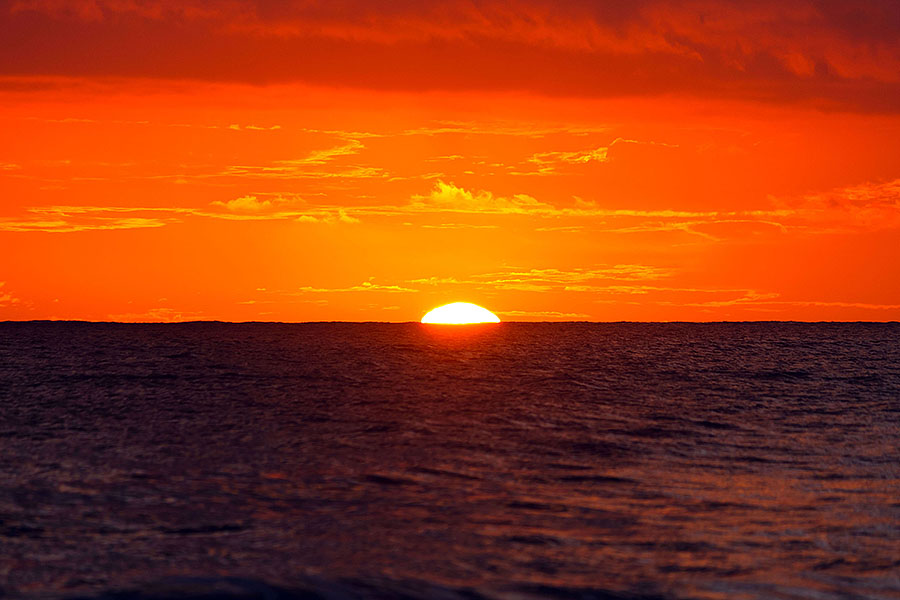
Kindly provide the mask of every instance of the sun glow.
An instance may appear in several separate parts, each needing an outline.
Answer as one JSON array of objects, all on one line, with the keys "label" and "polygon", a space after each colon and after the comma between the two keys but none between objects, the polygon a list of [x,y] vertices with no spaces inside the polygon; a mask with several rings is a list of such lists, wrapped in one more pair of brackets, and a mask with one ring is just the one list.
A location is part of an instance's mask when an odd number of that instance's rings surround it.
[{"label": "sun glow", "polygon": [[486,323],[495,323],[500,322],[500,319],[490,311],[477,305],[465,302],[456,302],[435,308],[427,313],[421,320],[422,323],[435,324],[463,324]]}]

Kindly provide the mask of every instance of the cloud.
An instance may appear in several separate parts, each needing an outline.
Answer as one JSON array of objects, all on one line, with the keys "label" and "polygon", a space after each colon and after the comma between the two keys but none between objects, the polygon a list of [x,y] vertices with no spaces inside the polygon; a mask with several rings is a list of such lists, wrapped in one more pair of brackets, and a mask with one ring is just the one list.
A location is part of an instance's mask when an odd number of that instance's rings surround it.
[{"label": "cloud", "polygon": [[[231,177],[269,179],[377,179],[390,177],[389,173],[382,168],[341,162],[342,158],[356,155],[366,147],[357,139],[344,139],[339,145],[311,151],[304,156],[297,158],[276,160],[266,164],[256,165],[229,165],[219,172],[201,175],[202,178],[221,177]],[[335,131],[321,132],[314,130],[307,130],[307,132],[332,134],[344,138],[350,135],[365,137],[364,133]]]},{"label": "cloud", "polygon": [[496,229],[500,227],[497,225],[470,224],[462,223],[442,223],[440,224],[427,224],[421,225],[422,228],[433,229],[451,229],[449,230],[458,229]]},{"label": "cloud", "polygon": [[579,233],[584,230],[584,226],[576,225],[570,226],[564,226],[542,227],[535,228],[535,231],[542,232],[556,232],[575,233]]},{"label": "cloud", "polygon": [[549,205],[545,204],[526,194],[518,194],[511,197],[498,197],[489,191],[481,190],[473,192],[438,179],[428,196],[414,195],[411,201],[411,207],[418,210],[446,210],[458,212],[493,213],[526,213],[536,209],[552,209]]},{"label": "cloud", "polygon": [[[186,207],[64,206],[28,207],[26,217],[0,219],[0,231],[47,231],[68,232],[92,229],[118,229],[162,226],[189,218],[202,218],[249,221],[293,220],[301,223],[358,224],[366,217],[386,219],[407,218],[415,214],[450,212],[498,217],[506,215],[527,215],[539,218],[554,218],[579,219],[581,223],[539,229],[544,230],[562,229],[572,231],[590,224],[593,229],[613,233],[626,233],[682,230],[714,241],[719,238],[697,229],[702,226],[744,223],[757,224],[763,223],[774,214],[798,215],[797,209],[732,213],[657,210],[603,209],[581,199],[574,208],[558,208],[542,202],[527,194],[499,196],[485,190],[473,191],[439,180],[427,196],[414,195],[406,206],[362,205],[349,208],[332,204],[309,204],[298,199],[270,193],[265,196],[250,194],[236,198],[211,202],[208,209]],[[455,223],[421,224],[423,228],[446,229],[494,229],[500,226],[495,223]],[[732,215],[743,215],[745,219],[737,219]],[[596,221],[597,216],[606,220]],[[773,221],[772,226],[781,226]]]},{"label": "cloud", "polygon": [[780,205],[792,210],[793,214],[811,224],[821,224],[833,229],[868,230],[892,229],[900,227],[900,178],[888,181],[878,182],[868,182],[804,196],[798,199],[774,200]]},{"label": "cloud", "polygon": [[290,201],[281,196],[276,196],[274,200],[260,200],[251,194],[228,201],[216,201],[210,205],[227,209],[223,212],[187,207],[133,207],[111,206],[52,206],[28,208],[26,218],[12,218],[0,219],[0,231],[70,233],[84,231],[146,228],[161,227],[169,224],[182,222],[187,218],[207,218],[237,221],[257,221],[290,220],[308,223],[343,224],[358,224],[362,220],[340,207],[305,207],[301,210],[286,210],[276,208]]},{"label": "cloud", "polygon": [[476,274],[465,277],[432,277],[407,280],[407,284],[428,286],[449,285],[471,286],[484,290],[511,290],[533,292],[566,291],[570,292],[608,290],[611,286],[610,281],[649,281],[662,279],[675,274],[671,269],[646,265],[626,264],[608,266],[599,266],[591,268],[576,268],[567,270],[551,268],[545,269],[524,269],[508,268],[500,271]]},{"label": "cloud", "polygon": [[331,170],[309,169],[308,166],[314,163],[305,163],[301,161],[277,161],[271,165],[266,166],[248,165],[230,165],[220,172],[210,175],[204,175],[203,178],[218,177],[238,177],[248,179],[279,179],[284,180],[313,179],[317,180],[334,179],[362,180],[369,179],[386,179],[391,175],[382,168],[369,166],[349,165],[334,166]]},{"label": "cloud", "polygon": [[290,165],[294,166],[301,165],[322,165],[339,157],[358,154],[365,147],[359,140],[351,139],[344,144],[331,148],[313,151],[305,157],[300,159],[276,161],[280,164]]},{"label": "cloud", "polygon": [[439,277],[431,276],[433,277],[414,279],[410,280],[406,283],[425,285],[434,286],[448,284],[459,284],[465,282],[452,277]]},{"label": "cloud", "polygon": [[326,203],[311,204],[294,196],[271,193],[249,194],[226,200],[213,201],[207,209],[187,207],[61,206],[29,207],[22,216],[0,218],[0,231],[68,232],[159,227],[193,218],[253,221],[290,220],[302,223],[357,224],[368,218],[379,220],[401,219],[411,224],[413,215],[452,213],[478,215],[480,223],[421,223],[420,227],[431,229],[492,229],[502,226],[501,219],[510,214],[557,221],[550,226],[536,227],[536,231],[588,231],[609,234],[687,234],[709,243],[718,243],[777,235],[819,235],[837,233],[856,233],[900,228],[900,179],[886,181],[863,183],[794,198],[770,198],[771,208],[735,211],[605,208],[595,202],[576,197],[572,206],[557,207],[524,193],[501,196],[487,190],[473,190],[440,180],[436,181],[427,195],[414,194],[405,205],[357,205],[350,207]]},{"label": "cloud", "polygon": [[248,125],[242,126],[239,124],[230,124],[226,129],[237,131],[245,130],[254,131],[272,131],[281,129],[281,125],[276,125],[265,127],[266,126]]},{"label": "cloud", "polygon": [[305,208],[301,211],[295,210],[287,210],[282,207],[292,202],[296,204],[298,200],[290,201],[281,196],[276,196],[274,200],[265,199],[261,200],[256,196],[248,195],[228,201],[214,201],[210,205],[223,207],[227,209],[229,213],[213,213],[197,210],[184,209],[184,213],[197,216],[235,220],[293,220],[303,223],[335,223],[358,224],[361,220],[348,214],[344,208]]},{"label": "cloud", "polygon": [[[880,311],[900,309],[900,304],[889,304],[858,302],[811,300],[791,300],[781,299],[781,294],[773,292],[761,292],[754,290],[745,290],[740,296],[719,300],[672,302],[674,301],[658,301],[657,304],[688,307],[718,308],[738,306],[747,307],[755,307],[761,309],[798,308],[841,308]],[[704,290],[684,290],[697,292]],[[708,290],[713,293],[718,290]]]},{"label": "cloud", "polygon": [[[563,134],[578,136],[593,134],[605,133],[609,131],[609,127],[603,126],[581,127],[569,125],[565,126],[547,126],[534,123],[522,124],[511,123],[504,121],[481,123],[474,123],[455,121],[443,121],[437,124],[408,129],[393,135],[434,137],[444,135],[461,135],[470,136],[475,135],[529,138],[544,138],[550,136]],[[439,157],[429,158],[425,161],[436,160],[454,160],[474,157],[459,155],[448,155]],[[354,137],[360,137],[358,133],[347,134]]]},{"label": "cloud", "polygon": [[360,292],[379,292],[394,293],[405,292],[414,293],[420,291],[415,289],[396,285],[384,285],[375,283],[371,277],[368,281],[365,281],[360,284],[341,288],[325,288],[306,286],[298,288],[297,292],[302,293],[337,293]]},{"label": "cloud", "polygon": [[355,217],[348,215],[344,209],[338,209],[336,217],[331,217],[335,220],[342,223],[351,224],[357,224],[361,222],[361,220]]},{"label": "cloud", "polygon": [[[783,299],[780,293],[754,289],[705,287],[669,285],[657,283],[676,276],[676,271],[662,267],[629,264],[565,270],[557,269],[519,269],[511,268],[496,272],[477,274],[464,277],[431,277],[408,280],[404,284],[422,289],[459,286],[485,291],[509,290],[542,293],[581,293],[593,295],[592,302],[603,304],[626,304],[700,308],[713,310],[734,307],[742,307],[757,310],[777,310],[785,308],[808,307],[860,309],[879,311],[900,309],[900,305],[858,302],[794,300]],[[507,318],[521,317],[530,318],[569,318],[576,319],[591,318],[587,314],[506,311],[497,313]],[[632,301],[622,297],[638,297]]]},{"label": "cloud", "polygon": [[[786,232],[790,227],[777,219],[784,217],[798,217],[795,209],[777,208],[762,210],[730,211],[699,211],[664,209],[601,208],[596,202],[576,197],[574,206],[559,207],[541,201],[528,194],[516,194],[509,196],[498,196],[487,190],[470,190],[439,179],[428,195],[412,195],[409,205],[402,207],[356,207],[363,213],[400,216],[411,213],[450,212],[489,215],[525,215],[549,219],[566,219],[570,222],[565,225],[536,228],[540,231],[577,231],[589,226],[598,232],[627,234],[632,233],[681,232],[715,242],[728,238],[725,233],[745,235],[762,227]],[[717,232],[724,236],[718,237]]]},{"label": "cloud", "polygon": [[662,306],[689,307],[712,309],[735,307],[750,308],[760,310],[775,311],[786,308],[843,308],[879,311],[900,309],[900,304],[868,303],[864,302],[782,299],[782,293],[752,289],[733,289],[640,285],[618,285],[594,288],[588,291],[628,295],[641,295],[643,304],[654,304]]},{"label": "cloud", "polygon": [[900,304],[884,304],[856,302],[830,301],[813,301],[795,300],[793,301],[765,302],[762,304],[773,304],[789,306],[807,307],[844,308],[853,308],[879,311],[886,310],[895,310],[900,309]]},{"label": "cloud", "polygon": [[555,151],[535,153],[526,162],[537,165],[538,169],[538,173],[547,174],[556,174],[560,165],[581,165],[593,162],[597,162],[604,163],[609,161],[608,151],[609,147],[597,147],[599,148],[579,151]]},{"label": "cloud", "polygon": [[214,205],[226,207],[229,211],[240,212],[259,212],[271,208],[273,203],[269,200],[260,200],[255,196],[244,196],[228,201],[215,201],[211,203]]},{"label": "cloud", "polygon": [[39,218],[30,220],[0,219],[0,231],[17,232],[71,233],[84,231],[153,228],[162,227],[172,221],[155,218],[129,217],[94,217],[87,219],[65,217],[56,219]]},{"label": "cloud", "polygon": [[[740,296],[733,298],[718,300],[692,301],[683,302],[659,301],[658,304],[696,307],[717,308],[728,307],[740,305],[767,304],[779,297],[779,293],[762,293],[755,290],[744,290]],[[671,290],[674,291],[689,291],[696,294],[699,290]],[[716,293],[721,290],[711,290],[706,293],[712,292]]]},{"label": "cloud", "polygon": [[342,208],[331,211],[319,212],[317,217],[310,214],[305,214],[298,216],[295,220],[302,223],[319,223],[334,224],[338,223],[351,224],[358,224],[362,222],[361,219],[351,216]]},{"label": "cloud", "polygon": [[[746,288],[725,288],[667,285],[658,281],[675,275],[674,270],[646,265],[624,264],[565,270],[555,269],[509,269],[460,277],[434,276],[397,282],[379,283],[372,277],[359,284],[341,287],[305,286],[287,291],[256,290],[282,298],[289,297],[305,302],[323,302],[321,298],[313,300],[316,295],[366,293],[385,293],[389,294],[418,293],[440,288],[466,287],[488,292],[503,290],[530,291],[544,293],[564,293],[583,292],[591,295],[586,299],[595,304],[694,308],[709,311],[734,308],[773,313],[791,308],[826,308],[867,310],[879,312],[900,310],[899,304],[822,300],[786,299],[778,292]],[[591,320],[593,315],[579,312],[557,311],[497,310],[497,314],[506,320],[521,318],[531,320]],[[265,304],[283,300],[250,300],[242,303]]]},{"label": "cloud", "polygon": [[350,178],[366,178],[387,176],[381,169],[352,165],[332,166],[332,170],[324,171],[319,168],[341,157],[356,155],[365,146],[357,140],[351,139],[340,145],[324,149],[315,150],[300,158],[277,160],[265,165],[232,165],[215,175],[232,177],[237,176],[246,177],[251,176],[263,178],[296,178],[300,177],[323,178],[343,177]]},{"label": "cloud", "polygon": [[17,297],[13,296],[9,291],[4,289],[6,282],[0,281],[0,307],[5,307],[10,305],[19,303],[20,301]]},{"label": "cloud", "polygon": [[567,291],[584,291],[577,288],[589,282],[616,280],[617,281],[637,281],[656,280],[671,276],[673,271],[665,268],[646,265],[626,264],[589,268],[578,268],[567,270],[551,268],[543,269],[511,270],[479,275],[472,279],[494,287],[518,289],[525,287],[545,290],[561,288]]},{"label": "cloud", "polygon": [[[607,96],[683,93],[699,96],[733,96],[790,103],[799,99],[867,110],[899,110],[900,82],[900,19],[894,0],[761,0],[753,2],[738,0],[637,0],[623,3],[558,0],[396,2],[268,0],[245,2],[194,0],[14,0],[0,9],[0,39],[6,40],[6,60],[0,60],[0,74],[226,80],[252,83],[285,81],[394,90],[520,90],[556,95]],[[145,53],[148,46],[161,48],[159,52]]]}]

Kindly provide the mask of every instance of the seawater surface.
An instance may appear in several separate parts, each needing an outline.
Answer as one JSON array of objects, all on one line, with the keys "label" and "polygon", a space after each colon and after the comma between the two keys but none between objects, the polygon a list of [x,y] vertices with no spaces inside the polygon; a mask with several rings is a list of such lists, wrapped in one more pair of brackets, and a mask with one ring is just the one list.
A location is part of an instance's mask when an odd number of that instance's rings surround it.
[{"label": "seawater surface", "polygon": [[525,324],[454,327],[413,324],[174,324],[2,323],[0,327],[0,596],[32,598],[400,598],[811,599],[900,598],[900,324]]}]

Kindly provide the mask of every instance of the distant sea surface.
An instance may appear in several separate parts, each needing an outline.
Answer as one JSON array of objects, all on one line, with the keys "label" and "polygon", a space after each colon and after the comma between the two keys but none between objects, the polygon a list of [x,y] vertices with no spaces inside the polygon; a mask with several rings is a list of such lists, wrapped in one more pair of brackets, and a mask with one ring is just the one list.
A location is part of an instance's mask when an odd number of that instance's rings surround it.
[{"label": "distant sea surface", "polygon": [[411,324],[173,324],[1,323],[0,328],[0,596],[31,598],[193,598],[686,599],[900,599],[900,324],[729,324],[504,324],[460,327]]}]

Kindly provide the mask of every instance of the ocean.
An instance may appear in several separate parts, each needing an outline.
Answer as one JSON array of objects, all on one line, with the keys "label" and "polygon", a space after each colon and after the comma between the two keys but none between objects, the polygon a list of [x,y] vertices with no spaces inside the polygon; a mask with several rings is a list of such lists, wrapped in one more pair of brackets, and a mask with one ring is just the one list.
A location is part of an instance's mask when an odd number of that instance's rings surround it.
[{"label": "ocean", "polygon": [[0,324],[0,595],[15,598],[172,599],[426,598],[453,599],[900,599],[900,324],[711,323],[687,324],[506,323],[463,327],[368,323],[268,324],[263,323],[109,324],[39,322]]}]

